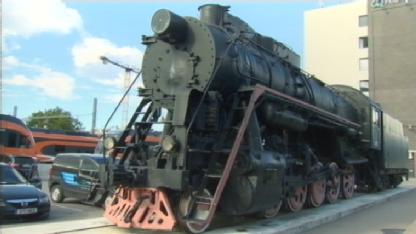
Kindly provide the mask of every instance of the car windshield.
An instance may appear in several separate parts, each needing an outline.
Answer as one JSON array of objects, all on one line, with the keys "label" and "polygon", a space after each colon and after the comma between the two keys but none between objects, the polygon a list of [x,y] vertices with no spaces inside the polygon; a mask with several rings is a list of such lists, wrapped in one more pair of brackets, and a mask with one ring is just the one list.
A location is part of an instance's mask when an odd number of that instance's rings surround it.
[{"label": "car windshield", "polygon": [[27,183],[27,182],[23,176],[18,172],[14,169],[8,166],[4,165],[0,165],[0,185],[9,184],[18,184]]}]

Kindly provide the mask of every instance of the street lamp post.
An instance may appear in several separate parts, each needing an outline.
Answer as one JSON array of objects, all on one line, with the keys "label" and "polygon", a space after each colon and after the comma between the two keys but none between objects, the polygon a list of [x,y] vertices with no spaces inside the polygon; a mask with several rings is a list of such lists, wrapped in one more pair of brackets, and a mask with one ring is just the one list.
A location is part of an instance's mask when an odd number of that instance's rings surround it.
[{"label": "street lamp post", "polygon": [[[124,80],[123,85],[123,90],[125,93],[128,88],[130,83],[130,76],[131,72],[137,73],[138,74],[139,72],[130,67],[123,65],[108,58],[104,56],[100,56],[101,61],[102,59],[103,64],[107,64],[108,63],[121,68],[125,70]],[[123,103],[122,122],[122,129],[125,125],[126,126],[128,119],[129,99],[128,95],[127,95],[124,100]]]}]

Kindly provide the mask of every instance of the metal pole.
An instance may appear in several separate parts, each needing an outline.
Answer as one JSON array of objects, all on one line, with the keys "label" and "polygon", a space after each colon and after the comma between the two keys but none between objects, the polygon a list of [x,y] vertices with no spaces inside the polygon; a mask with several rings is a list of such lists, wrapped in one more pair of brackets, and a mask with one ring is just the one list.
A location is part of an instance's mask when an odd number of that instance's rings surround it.
[{"label": "metal pole", "polygon": [[13,116],[16,117],[17,117],[17,106],[14,106],[13,111]]},{"label": "metal pole", "polygon": [[92,121],[91,133],[94,134],[95,134],[96,122],[97,106],[97,98],[94,98],[93,103]]},{"label": "metal pole", "polygon": [[413,170],[413,177],[416,177],[416,152],[412,152],[411,155],[412,155],[413,165],[412,164]]},{"label": "metal pole", "polygon": [[[122,121],[121,128],[123,129],[126,127],[128,120],[129,99],[129,94],[127,94],[124,100],[123,104]],[[130,70],[126,69],[125,68],[125,72],[124,83],[123,92],[126,92],[130,84]]]},{"label": "metal pole", "polygon": [[[124,69],[125,71],[124,83],[123,88],[123,92],[127,92],[130,82],[130,76],[131,72],[133,72],[137,74],[141,73],[130,67],[123,65],[108,58],[104,56],[100,56],[100,58],[104,64],[105,64],[109,63],[113,65]],[[124,95],[124,100],[122,104],[123,106],[122,119],[120,128],[124,129],[127,124],[128,120],[128,119],[129,98],[128,93]]]}]

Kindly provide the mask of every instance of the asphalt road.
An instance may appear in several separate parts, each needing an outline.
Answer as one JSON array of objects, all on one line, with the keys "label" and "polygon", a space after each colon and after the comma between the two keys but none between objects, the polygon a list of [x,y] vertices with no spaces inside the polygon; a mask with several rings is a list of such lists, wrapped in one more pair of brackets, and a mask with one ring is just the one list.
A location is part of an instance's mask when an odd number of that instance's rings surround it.
[{"label": "asphalt road", "polygon": [[[104,210],[102,208],[81,204],[77,199],[66,198],[63,203],[55,203],[51,202],[51,209],[49,218],[45,220],[32,220],[22,219],[8,220],[2,225],[3,227],[14,226],[17,224],[20,226],[31,225],[39,223],[47,223],[60,221],[64,221],[75,220],[99,217],[103,215]],[[39,164],[39,172],[42,182],[42,190],[49,195],[48,182],[49,171],[51,164]]]},{"label": "asphalt road", "polygon": [[416,219],[416,191],[411,191],[413,192],[406,193],[392,200],[367,209],[366,209],[330,223],[322,225],[303,233],[306,234],[350,234],[354,233],[367,234],[402,234]]}]

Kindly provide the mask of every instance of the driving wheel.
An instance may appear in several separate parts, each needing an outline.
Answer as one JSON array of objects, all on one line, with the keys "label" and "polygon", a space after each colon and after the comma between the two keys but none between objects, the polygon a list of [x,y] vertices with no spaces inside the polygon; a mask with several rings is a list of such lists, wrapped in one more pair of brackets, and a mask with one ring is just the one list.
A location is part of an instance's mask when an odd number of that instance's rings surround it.
[{"label": "driving wheel", "polygon": [[331,178],[330,177],[327,181],[326,192],[326,199],[328,202],[329,203],[335,203],[338,199],[339,196],[341,183],[340,184],[341,179],[339,175],[338,174],[338,165],[335,163],[333,162],[329,164],[329,167],[332,173]]},{"label": "driving wheel", "polygon": [[300,186],[296,188],[294,194],[290,197],[286,199],[286,206],[289,211],[294,212],[300,211],[303,207],[306,201],[307,195],[307,187],[306,185],[304,186]]},{"label": "driving wheel", "polygon": [[[182,195],[180,199],[179,206],[179,212],[180,220],[179,218],[180,223],[188,232],[195,233],[201,233],[205,231],[209,226],[210,222],[204,220],[208,220],[210,204],[201,202],[202,203],[195,204],[195,200],[194,196],[196,195],[196,191],[191,193],[189,192]],[[208,197],[212,197],[208,190],[204,190],[203,194],[198,196]]]},{"label": "driving wheel", "polygon": [[326,187],[326,179],[322,179],[312,183],[309,185],[308,202],[310,206],[315,208],[321,206],[325,199]]},{"label": "driving wheel", "polygon": [[355,178],[354,174],[351,170],[351,172],[343,175],[342,178],[342,194],[343,198],[348,199],[349,199],[353,196],[354,192]]}]

